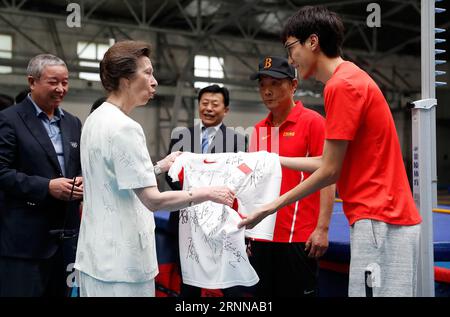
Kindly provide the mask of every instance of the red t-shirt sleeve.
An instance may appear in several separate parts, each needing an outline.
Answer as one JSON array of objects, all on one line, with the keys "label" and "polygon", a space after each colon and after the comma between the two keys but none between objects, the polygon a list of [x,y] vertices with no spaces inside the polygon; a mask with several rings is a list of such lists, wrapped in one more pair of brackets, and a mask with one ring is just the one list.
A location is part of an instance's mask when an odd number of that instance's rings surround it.
[{"label": "red t-shirt sleeve", "polygon": [[325,137],[325,120],[321,116],[317,116],[312,119],[310,126],[309,139],[309,147],[308,151],[310,157],[320,156],[322,155]]},{"label": "red t-shirt sleeve", "polygon": [[342,80],[337,80],[325,87],[324,97],[326,114],[326,139],[349,140],[353,140],[358,129],[364,111],[365,99],[348,81]]}]

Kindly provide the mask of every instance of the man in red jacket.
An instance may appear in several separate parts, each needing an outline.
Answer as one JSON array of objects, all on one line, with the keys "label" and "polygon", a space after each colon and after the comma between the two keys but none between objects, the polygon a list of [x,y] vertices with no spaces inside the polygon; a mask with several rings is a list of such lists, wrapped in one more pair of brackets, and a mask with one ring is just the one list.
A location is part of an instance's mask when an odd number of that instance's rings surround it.
[{"label": "man in red jacket", "polygon": [[[317,296],[318,263],[317,259],[327,250],[329,217],[319,218],[319,210],[326,216],[332,213],[334,199],[335,185],[316,192],[306,198],[283,207],[278,210],[272,241],[250,241],[250,260],[261,280],[256,286],[256,296]],[[294,101],[294,96],[298,83],[294,69],[285,57],[267,56],[259,62],[259,71],[250,78],[258,79],[259,91],[262,100],[270,112],[267,117],[255,126],[255,132],[251,140],[250,151],[258,151],[265,150],[276,153],[284,157],[322,156],[325,132],[325,119],[318,113],[304,107],[301,101]],[[284,194],[309,177],[309,173],[283,168],[280,194]]]}]

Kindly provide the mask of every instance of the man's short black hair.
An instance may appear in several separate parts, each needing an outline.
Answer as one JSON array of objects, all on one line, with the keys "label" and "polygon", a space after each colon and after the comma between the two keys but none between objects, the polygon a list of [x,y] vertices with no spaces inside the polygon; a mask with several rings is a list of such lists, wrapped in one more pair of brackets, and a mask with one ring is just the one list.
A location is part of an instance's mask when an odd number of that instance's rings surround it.
[{"label": "man's short black hair", "polygon": [[229,92],[227,88],[225,87],[220,87],[219,85],[215,84],[202,88],[199,92],[198,96],[198,100],[199,102],[201,98],[204,93],[221,93],[223,96],[225,108],[229,106]]},{"label": "man's short black hair", "polygon": [[344,36],[344,26],[340,17],[334,12],[330,11],[323,6],[304,6],[302,8],[289,18],[283,29],[281,36],[283,43],[285,43],[288,37],[291,36],[296,37],[303,45],[310,35],[315,34],[318,36],[321,50],[328,58],[337,57],[342,55],[342,47]]}]

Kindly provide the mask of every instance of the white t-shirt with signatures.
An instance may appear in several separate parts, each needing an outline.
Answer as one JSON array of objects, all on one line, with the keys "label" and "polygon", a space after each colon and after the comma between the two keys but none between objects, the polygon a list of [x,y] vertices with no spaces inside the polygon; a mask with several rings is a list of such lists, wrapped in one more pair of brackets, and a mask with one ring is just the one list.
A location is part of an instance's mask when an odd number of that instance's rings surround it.
[{"label": "white t-shirt with signatures", "polygon": [[168,172],[173,181],[183,181],[183,189],[189,189],[207,186],[228,186],[237,194],[233,208],[209,201],[180,210],[179,233],[179,240],[180,258],[183,283],[199,287],[211,289],[221,289],[239,285],[251,286],[257,283],[259,279],[246,254],[245,236],[259,239],[272,240],[276,213],[269,216],[251,230],[240,229],[236,228],[243,216],[248,215],[259,207],[274,200],[279,196],[281,183],[281,169],[278,154],[263,152],[241,153],[199,154],[185,153],[178,157]]}]

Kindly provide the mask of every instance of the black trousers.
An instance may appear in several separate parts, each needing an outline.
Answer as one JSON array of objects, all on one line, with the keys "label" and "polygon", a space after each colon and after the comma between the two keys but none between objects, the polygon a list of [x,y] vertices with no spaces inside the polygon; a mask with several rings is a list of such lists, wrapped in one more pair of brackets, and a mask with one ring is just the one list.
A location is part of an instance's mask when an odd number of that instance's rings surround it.
[{"label": "black trousers", "polygon": [[62,251],[58,250],[55,255],[48,259],[41,260],[31,259],[25,259],[6,257],[0,257],[0,297],[63,297],[68,296],[69,292],[66,281],[66,269],[63,258]]},{"label": "black trousers", "polygon": [[304,251],[305,243],[284,243],[268,242],[250,241],[251,256],[249,258],[250,262],[259,276],[260,280],[255,287],[255,296],[262,297],[313,297],[317,296],[318,272],[318,261],[308,257],[306,252]]}]

